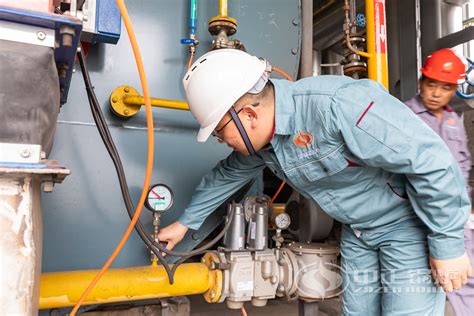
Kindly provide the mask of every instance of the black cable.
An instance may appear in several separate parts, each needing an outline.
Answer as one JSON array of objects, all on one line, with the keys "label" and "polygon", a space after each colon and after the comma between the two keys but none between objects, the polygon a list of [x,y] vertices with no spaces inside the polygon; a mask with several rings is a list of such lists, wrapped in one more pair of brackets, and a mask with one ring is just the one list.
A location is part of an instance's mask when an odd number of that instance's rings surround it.
[{"label": "black cable", "polygon": [[[125,175],[122,163],[117,150],[111,136],[109,129],[105,123],[105,119],[102,112],[95,94],[93,90],[85,59],[82,53],[82,46],[77,53],[87,92],[92,114],[100,135],[113,162],[118,176],[124,202],[130,218],[133,218],[134,210]],[[171,271],[168,262],[163,257],[160,250],[155,247],[149,238],[151,238],[147,233],[140,221],[136,222],[135,229],[142,240],[152,251],[166,270],[171,285],[174,283],[174,275]]]}]

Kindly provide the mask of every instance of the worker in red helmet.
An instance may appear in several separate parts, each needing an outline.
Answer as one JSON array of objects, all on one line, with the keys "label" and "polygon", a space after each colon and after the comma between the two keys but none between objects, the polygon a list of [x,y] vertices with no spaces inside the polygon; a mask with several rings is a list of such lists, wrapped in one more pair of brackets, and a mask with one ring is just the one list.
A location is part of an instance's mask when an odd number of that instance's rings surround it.
[{"label": "worker in red helmet", "polygon": [[[421,69],[422,75],[420,82],[420,94],[405,102],[416,114],[442,138],[457,161],[465,179],[469,194],[472,202],[472,191],[468,184],[470,168],[472,164],[468,146],[468,140],[462,119],[452,109],[449,104],[459,85],[463,83],[466,77],[464,64],[461,60],[451,49],[446,48],[437,51],[429,56]],[[459,290],[446,294],[457,316],[471,315],[474,308],[474,278],[471,277],[466,285]],[[473,263],[474,255],[474,216],[472,212],[465,228],[465,250]]]}]

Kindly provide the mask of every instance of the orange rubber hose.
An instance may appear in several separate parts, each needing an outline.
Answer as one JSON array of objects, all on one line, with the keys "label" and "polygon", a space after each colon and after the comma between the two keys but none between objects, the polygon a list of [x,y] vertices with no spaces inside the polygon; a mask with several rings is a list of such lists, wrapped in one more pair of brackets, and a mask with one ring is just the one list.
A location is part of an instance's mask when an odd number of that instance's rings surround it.
[{"label": "orange rubber hose", "polygon": [[273,70],[284,77],[286,79],[290,81],[293,81],[292,77],[290,76],[286,73],[280,69],[276,67],[273,66],[272,69]]},{"label": "orange rubber hose", "polygon": [[190,53],[189,59],[187,67],[188,67],[188,71],[190,69],[193,61],[194,54],[192,53]]},{"label": "orange rubber hose", "polygon": [[271,203],[274,203],[275,200],[283,188],[286,183],[287,182],[283,181],[282,182],[280,186],[276,192],[271,200]]},{"label": "orange rubber hose", "polygon": [[130,223],[117,246],[110,257],[82,295],[74,307],[70,314],[71,316],[75,315],[84,300],[89,294],[97,283],[113,262],[117,256],[130,235],[140,215],[146,196],[150,181],[153,166],[154,152],[154,131],[150,95],[148,85],[142,60],[133,28],[132,24],[123,0],[115,0],[118,6],[124,22],[131,44],[135,58],[145,99],[147,128],[148,132],[148,151],[147,158],[146,173],[142,191],[140,198],[133,217]]},{"label": "orange rubber hose", "polygon": [[241,309],[241,315],[243,316],[247,316],[247,314],[246,310],[244,306],[242,306]]}]

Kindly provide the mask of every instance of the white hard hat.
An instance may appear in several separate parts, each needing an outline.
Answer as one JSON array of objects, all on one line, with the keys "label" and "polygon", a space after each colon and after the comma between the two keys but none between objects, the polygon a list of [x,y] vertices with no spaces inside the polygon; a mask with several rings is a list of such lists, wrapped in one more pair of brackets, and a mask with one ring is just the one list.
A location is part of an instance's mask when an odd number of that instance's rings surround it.
[{"label": "white hard hat", "polygon": [[201,57],[190,67],[183,80],[184,87],[186,96],[191,112],[201,127],[198,133],[197,140],[200,142],[205,142],[225,114],[237,100],[251,89],[259,80],[266,68],[266,62],[256,57],[242,51],[234,49],[220,49],[206,53]]}]

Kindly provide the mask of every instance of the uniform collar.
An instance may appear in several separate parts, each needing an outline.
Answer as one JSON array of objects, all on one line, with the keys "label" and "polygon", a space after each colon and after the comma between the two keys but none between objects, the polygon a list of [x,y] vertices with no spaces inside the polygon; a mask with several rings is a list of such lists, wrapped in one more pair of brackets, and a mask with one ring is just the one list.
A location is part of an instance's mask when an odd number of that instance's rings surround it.
[{"label": "uniform collar", "polygon": [[274,86],[275,96],[275,120],[274,133],[277,135],[289,135],[293,133],[294,129],[294,121],[295,105],[292,96],[292,87],[293,83],[286,80],[270,79]]}]

